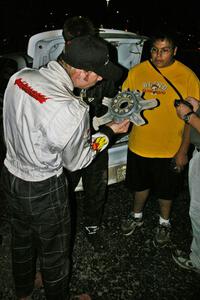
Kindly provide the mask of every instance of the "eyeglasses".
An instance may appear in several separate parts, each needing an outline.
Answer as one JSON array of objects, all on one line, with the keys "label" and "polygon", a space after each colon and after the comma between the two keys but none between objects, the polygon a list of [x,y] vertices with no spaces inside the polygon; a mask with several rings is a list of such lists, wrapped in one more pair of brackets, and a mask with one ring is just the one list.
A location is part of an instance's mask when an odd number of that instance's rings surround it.
[{"label": "eyeglasses", "polygon": [[166,55],[170,53],[173,48],[171,47],[166,47],[158,49],[159,48],[153,47],[151,49],[151,53],[155,54],[159,55],[158,54],[162,55]]}]

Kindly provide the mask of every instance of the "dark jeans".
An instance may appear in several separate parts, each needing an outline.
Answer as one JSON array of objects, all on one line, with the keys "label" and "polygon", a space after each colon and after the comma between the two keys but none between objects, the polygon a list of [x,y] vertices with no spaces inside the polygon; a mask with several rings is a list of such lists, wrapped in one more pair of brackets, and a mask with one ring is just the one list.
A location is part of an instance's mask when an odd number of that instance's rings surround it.
[{"label": "dark jeans", "polygon": [[28,295],[32,292],[33,288],[36,269],[36,256],[38,256],[44,284],[46,296],[47,300],[67,300],[69,296],[69,286],[70,260],[69,256],[70,230],[70,222],[67,186],[64,175],[54,176],[41,182],[28,182],[20,179],[14,176],[4,167],[2,171],[2,180],[10,210],[11,220],[12,244],[12,259],[13,273],[17,297],[23,297]]},{"label": "dark jeans", "polygon": [[73,172],[67,172],[67,176],[71,185],[71,189],[69,189],[74,191],[81,177],[82,177],[82,180],[84,192],[84,201],[83,205],[84,211],[84,226],[100,226],[102,219],[104,207],[107,195],[108,173],[108,151],[107,151],[100,153],[98,157],[94,159],[94,161],[87,167],[77,171]]}]

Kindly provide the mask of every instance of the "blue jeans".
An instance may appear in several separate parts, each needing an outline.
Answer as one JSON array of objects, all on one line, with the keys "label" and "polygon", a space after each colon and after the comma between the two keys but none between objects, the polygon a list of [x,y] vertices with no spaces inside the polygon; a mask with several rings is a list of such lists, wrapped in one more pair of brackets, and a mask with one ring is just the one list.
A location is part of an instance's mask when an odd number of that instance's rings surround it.
[{"label": "blue jeans", "polygon": [[27,182],[9,173],[5,166],[2,171],[2,181],[9,207],[11,217],[12,247],[12,260],[13,274],[16,292],[17,297],[24,297],[30,294],[33,290],[36,267],[36,257],[39,258],[46,296],[47,300],[67,300],[69,296],[69,291],[70,257],[70,218],[68,200],[68,191],[65,177],[63,174],[58,177],[54,176],[43,181],[37,182]]}]

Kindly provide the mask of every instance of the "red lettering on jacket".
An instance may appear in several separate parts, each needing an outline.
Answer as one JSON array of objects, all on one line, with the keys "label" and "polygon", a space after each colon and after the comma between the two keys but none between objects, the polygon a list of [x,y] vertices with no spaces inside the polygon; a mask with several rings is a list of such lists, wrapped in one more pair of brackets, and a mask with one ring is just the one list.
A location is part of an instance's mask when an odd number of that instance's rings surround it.
[{"label": "red lettering on jacket", "polygon": [[42,94],[32,88],[27,82],[21,80],[23,79],[21,78],[15,80],[15,84],[21,89],[24,91],[32,97],[41,103],[45,102],[50,98],[48,98]]}]

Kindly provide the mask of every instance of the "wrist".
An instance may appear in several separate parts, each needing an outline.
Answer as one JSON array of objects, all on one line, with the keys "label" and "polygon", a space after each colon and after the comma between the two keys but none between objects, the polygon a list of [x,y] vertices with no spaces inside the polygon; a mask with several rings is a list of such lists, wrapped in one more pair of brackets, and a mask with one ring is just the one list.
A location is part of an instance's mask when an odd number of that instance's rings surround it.
[{"label": "wrist", "polygon": [[191,116],[194,114],[195,116],[195,112],[193,111],[188,112],[187,114],[183,115],[182,119],[186,122],[185,123],[189,124]]}]

